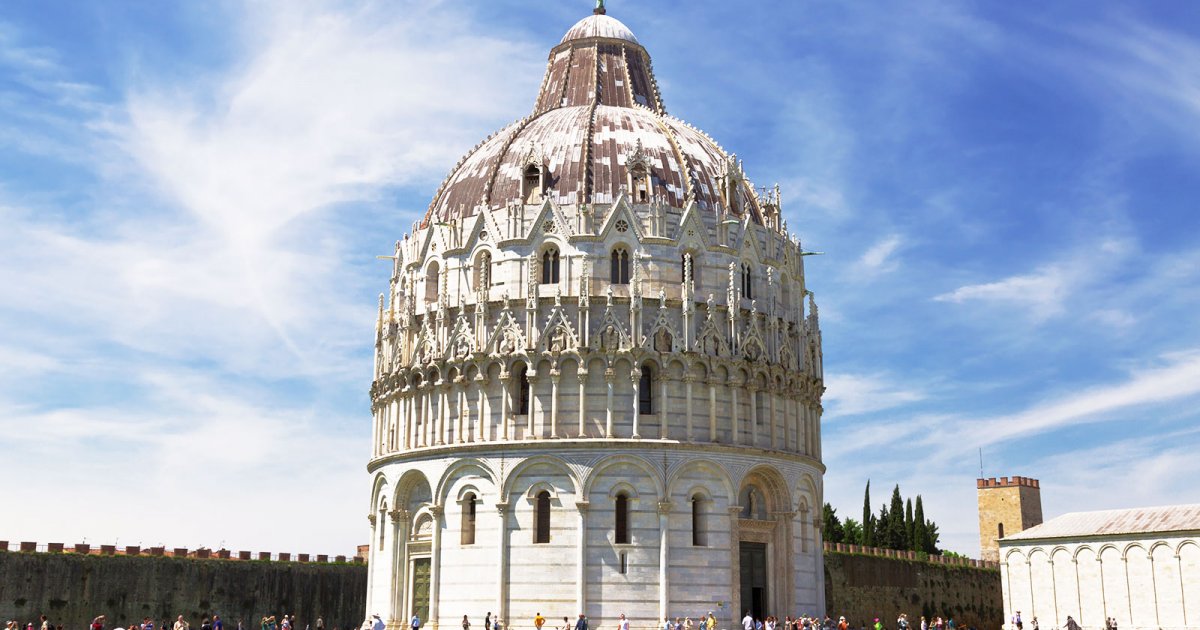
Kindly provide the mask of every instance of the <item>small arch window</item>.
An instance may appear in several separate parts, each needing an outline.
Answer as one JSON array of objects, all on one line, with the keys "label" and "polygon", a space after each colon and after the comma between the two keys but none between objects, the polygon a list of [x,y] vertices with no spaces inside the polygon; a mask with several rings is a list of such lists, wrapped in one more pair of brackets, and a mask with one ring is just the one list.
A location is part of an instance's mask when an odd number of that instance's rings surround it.
[{"label": "small arch window", "polygon": [[751,265],[747,262],[742,264],[742,295],[747,299],[754,299],[753,290],[753,279]]},{"label": "small arch window", "polygon": [[630,544],[629,513],[629,498],[627,494],[623,492],[618,494],[615,499],[615,523],[614,540],[615,544]]},{"label": "small arch window", "polygon": [[652,367],[649,365],[644,365],[641,369],[641,374],[639,380],[638,400],[639,414],[649,415],[653,413],[653,380]]},{"label": "small arch window", "polygon": [[691,516],[692,526],[692,546],[706,546],[704,515],[705,507],[705,500],[702,494],[697,493],[692,498],[691,504],[692,512]]},{"label": "small arch window", "polygon": [[1003,539],[1004,537],[1004,527],[1003,523],[998,523],[998,539]]},{"label": "small arch window", "polygon": [[543,490],[536,495],[535,506],[535,533],[534,544],[546,544],[550,542],[550,494],[548,490]]},{"label": "small arch window", "polygon": [[432,261],[426,271],[425,286],[425,301],[430,303],[438,300],[440,289],[440,268],[437,262]]},{"label": "small arch window", "polygon": [[628,250],[621,248],[617,248],[612,251],[610,259],[610,276],[612,284],[621,285],[625,285],[629,284],[630,278],[630,258]]},{"label": "small arch window", "polygon": [[541,263],[541,284],[558,284],[560,280],[560,255],[557,248],[552,247],[543,252]]},{"label": "small arch window", "polygon": [[379,509],[379,513],[377,519],[377,527],[379,531],[378,544],[378,549],[382,551],[385,541],[385,531],[386,533],[385,521],[387,514],[387,507],[385,503]]},{"label": "small arch window", "polygon": [[541,169],[534,165],[530,165],[525,169],[522,184],[524,201],[528,204],[534,204],[541,202],[542,192],[542,176]]},{"label": "small arch window", "polygon": [[517,415],[529,415],[531,392],[531,385],[528,376],[528,369],[523,365],[520,369],[517,384]]},{"label": "small arch window", "polygon": [[476,518],[478,500],[474,493],[468,493],[464,498],[462,505],[461,542],[462,545],[471,545],[475,544]]}]

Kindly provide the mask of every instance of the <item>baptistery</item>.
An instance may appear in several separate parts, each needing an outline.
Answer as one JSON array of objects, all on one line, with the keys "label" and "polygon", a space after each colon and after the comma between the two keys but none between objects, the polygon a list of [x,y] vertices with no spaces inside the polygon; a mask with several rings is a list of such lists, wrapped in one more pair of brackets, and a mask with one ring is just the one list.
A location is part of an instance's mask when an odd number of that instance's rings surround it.
[{"label": "baptistery", "polygon": [[801,243],[787,231],[779,188],[755,188],[740,161],[700,130],[668,114],[646,50],[632,32],[601,8],[574,25],[552,50],[532,112],[479,143],[452,167],[421,220],[396,245],[389,291],[380,297],[373,380],[368,614],[379,614],[392,627],[405,626],[414,614],[433,628],[459,625],[466,614],[476,627],[489,612],[507,627],[530,627],[537,612],[554,620],[586,613],[593,629],[626,614],[636,628],[656,627],[663,617],[715,614],[722,629],[750,610],[755,616],[823,613],[821,412],[822,348],[815,300],[806,287]]}]

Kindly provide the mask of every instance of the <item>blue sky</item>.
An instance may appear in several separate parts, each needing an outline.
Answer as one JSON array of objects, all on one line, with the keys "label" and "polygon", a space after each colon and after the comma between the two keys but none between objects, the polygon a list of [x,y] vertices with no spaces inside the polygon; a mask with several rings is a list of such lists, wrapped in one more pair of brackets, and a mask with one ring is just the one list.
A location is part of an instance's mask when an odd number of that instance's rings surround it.
[{"label": "blue sky", "polygon": [[[375,296],[386,284],[388,268],[377,260],[422,212],[437,184],[462,153],[496,128],[529,112],[551,46],[591,5],[580,2],[5,3],[0,9],[0,253],[0,443],[8,456],[0,482],[0,505],[8,506],[0,538],[345,553],[366,537],[368,401]],[[1200,501],[1200,325],[1200,6],[1193,3],[757,3],[611,0],[608,8],[648,46],[669,112],[701,127],[741,157],[756,185],[781,184],[789,226],[824,257],[809,259],[808,280],[821,305],[827,380],[825,434],[827,500],[857,518],[867,477],[882,504],[893,483],[924,498],[948,548],[978,554],[974,482],[983,448],[985,474],[1037,476],[1047,513]]]}]

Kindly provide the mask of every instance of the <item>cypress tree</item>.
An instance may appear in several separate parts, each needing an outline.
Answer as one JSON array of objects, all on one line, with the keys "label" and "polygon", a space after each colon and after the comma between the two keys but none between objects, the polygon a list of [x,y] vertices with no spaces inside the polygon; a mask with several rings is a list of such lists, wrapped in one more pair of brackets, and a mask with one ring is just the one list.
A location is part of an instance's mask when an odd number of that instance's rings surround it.
[{"label": "cypress tree", "polygon": [[927,522],[924,515],[922,497],[918,494],[916,498],[913,521],[914,527],[914,548],[919,551],[928,552],[929,544],[929,539]]},{"label": "cypress tree", "polygon": [[906,542],[905,549],[916,551],[919,548],[915,545],[914,532],[914,524],[913,503],[911,498],[906,500],[905,515],[905,540]]},{"label": "cypress tree", "polygon": [[832,507],[830,503],[825,503],[823,508],[824,538],[825,542],[838,543],[845,542],[845,535],[842,524],[836,514],[836,509]]},{"label": "cypress tree", "polygon": [[862,540],[861,544],[865,546],[872,546],[876,543],[873,529],[873,517],[870,499],[870,481],[868,479],[864,495],[863,512],[863,516],[861,524],[862,530]]},{"label": "cypress tree", "polygon": [[889,538],[890,530],[889,525],[890,521],[890,517],[887,504],[882,504],[878,516],[875,517],[873,534],[874,538],[874,546],[881,548],[889,548],[890,542]]},{"label": "cypress tree", "polygon": [[887,526],[887,548],[900,550],[906,548],[906,541],[904,504],[897,484],[894,488],[889,508]]}]

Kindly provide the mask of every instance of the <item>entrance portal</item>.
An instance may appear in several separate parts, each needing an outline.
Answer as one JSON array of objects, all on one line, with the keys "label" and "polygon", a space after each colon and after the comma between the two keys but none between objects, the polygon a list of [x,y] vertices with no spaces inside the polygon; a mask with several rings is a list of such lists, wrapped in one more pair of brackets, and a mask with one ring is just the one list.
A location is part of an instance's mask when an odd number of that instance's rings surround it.
[{"label": "entrance portal", "polygon": [[427,558],[419,558],[413,560],[412,568],[411,595],[412,609],[408,615],[416,615],[420,618],[422,627],[429,622],[428,615],[429,611],[431,576],[431,560]]},{"label": "entrance portal", "polygon": [[762,619],[769,613],[766,609],[767,599],[767,543],[740,542],[740,583],[741,605],[738,613],[743,615],[748,610],[755,619]]}]

